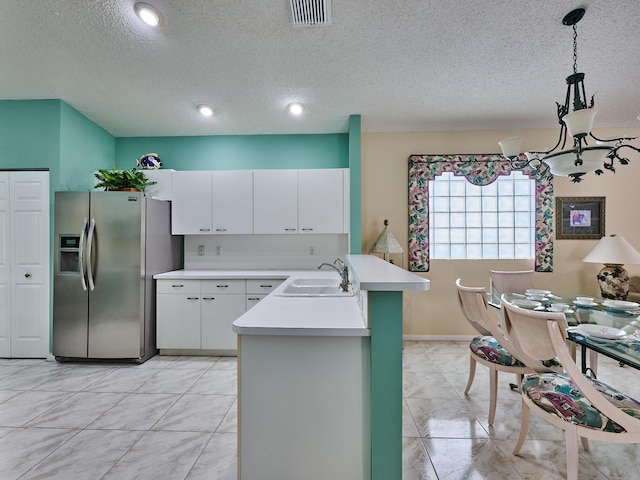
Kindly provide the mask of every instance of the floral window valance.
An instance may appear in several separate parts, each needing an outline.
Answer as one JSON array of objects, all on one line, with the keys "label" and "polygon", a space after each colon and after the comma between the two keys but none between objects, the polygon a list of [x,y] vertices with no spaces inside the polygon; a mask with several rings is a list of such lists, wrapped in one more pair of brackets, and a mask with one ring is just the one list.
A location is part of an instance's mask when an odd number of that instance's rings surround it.
[{"label": "floral window valance", "polygon": [[[451,172],[457,176],[463,176],[474,185],[485,186],[496,180],[499,175],[509,175],[512,170],[510,162],[500,155],[488,154],[484,155],[410,155],[409,163],[409,270],[416,272],[429,272],[429,181],[445,172]],[[535,236],[535,270],[539,272],[553,272],[553,176],[547,171],[543,174],[528,166],[520,170],[530,178],[535,179],[536,203]],[[525,161],[525,156],[519,159]]]}]

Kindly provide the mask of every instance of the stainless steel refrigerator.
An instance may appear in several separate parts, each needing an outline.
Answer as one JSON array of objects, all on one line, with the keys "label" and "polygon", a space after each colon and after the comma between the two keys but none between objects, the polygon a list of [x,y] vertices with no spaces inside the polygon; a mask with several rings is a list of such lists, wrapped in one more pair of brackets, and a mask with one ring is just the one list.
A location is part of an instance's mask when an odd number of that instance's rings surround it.
[{"label": "stainless steel refrigerator", "polygon": [[80,359],[145,361],[157,352],[155,345],[155,292],[153,274],[181,268],[182,237],[170,236],[170,203],[145,197],[141,192],[97,192],[55,192],[54,262],[55,260],[53,315],[53,355],[59,360]]}]

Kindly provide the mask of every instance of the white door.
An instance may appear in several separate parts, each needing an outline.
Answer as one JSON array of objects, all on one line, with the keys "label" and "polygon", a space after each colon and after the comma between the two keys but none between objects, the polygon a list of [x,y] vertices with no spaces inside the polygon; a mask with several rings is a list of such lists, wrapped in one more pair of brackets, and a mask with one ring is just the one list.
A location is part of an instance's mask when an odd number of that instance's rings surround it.
[{"label": "white door", "polygon": [[253,234],[253,172],[249,169],[239,171],[213,171],[213,234]]},{"label": "white door", "polygon": [[10,357],[37,358],[45,357],[49,351],[49,306],[50,284],[49,251],[50,239],[49,216],[49,172],[9,172],[10,213],[8,238],[10,257],[10,353]]},{"label": "white door", "polygon": [[9,182],[9,172],[0,172],[0,357],[10,357],[11,351],[10,326],[10,308],[11,304],[10,299],[11,282],[10,269],[10,248],[9,239],[10,225],[9,227],[10,213]]},{"label": "white door", "polygon": [[212,175],[210,171],[179,171],[172,174],[172,234],[176,235],[191,234],[212,234]]},{"label": "white door", "polygon": [[297,203],[297,170],[255,170],[254,175],[254,234],[294,234],[298,232]]},{"label": "white door", "polygon": [[308,170],[298,170],[298,220],[299,232],[303,234],[324,233],[344,233],[344,210],[343,169],[310,169]]}]

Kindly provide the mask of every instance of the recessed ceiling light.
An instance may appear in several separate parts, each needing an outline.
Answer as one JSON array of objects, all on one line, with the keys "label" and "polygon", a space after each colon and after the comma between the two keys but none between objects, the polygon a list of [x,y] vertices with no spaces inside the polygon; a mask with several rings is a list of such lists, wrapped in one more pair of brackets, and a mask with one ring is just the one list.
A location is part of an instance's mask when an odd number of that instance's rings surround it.
[{"label": "recessed ceiling light", "polygon": [[302,114],[304,110],[304,106],[300,103],[295,102],[288,105],[287,109],[290,114],[296,116],[298,116]]},{"label": "recessed ceiling light", "polygon": [[199,111],[201,115],[209,117],[213,116],[214,112],[214,110],[211,106],[203,104],[197,106],[197,110]]},{"label": "recessed ceiling light", "polygon": [[144,2],[139,2],[134,5],[134,9],[136,14],[142,21],[151,26],[160,26],[164,24],[164,18],[158,9],[152,5]]}]

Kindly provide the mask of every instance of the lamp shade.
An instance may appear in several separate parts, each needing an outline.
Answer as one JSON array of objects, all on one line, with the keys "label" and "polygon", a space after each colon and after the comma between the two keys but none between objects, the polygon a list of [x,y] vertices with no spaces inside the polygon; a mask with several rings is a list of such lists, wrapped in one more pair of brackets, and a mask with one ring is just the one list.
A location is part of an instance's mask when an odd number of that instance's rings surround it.
[{"label": "lamp shade", "polygon": [[612,235],[608,237],[602,237],[591,251],[583,258],[583,262],[607,264],[640,264],[640,253],[621,236]]},{"label": "lamp shade", "polygon": [[580,109],[565,115],[563,119],[567,127],[568,133],[573,137],[583,137],[590,133],[592,128],[595,116],[598,111],[591,108],[586,108],[584,109]]},{"label": "lamp shade", "polygon": [[508,158],[512,158],[516,157],[520,154],[523,137],[510,137],[502,140],[498,142],[504,156]]},{"label": "lamp shade", "polygon": [[403,253],[404,251],[393,235],[388,229],[388,220],[384,220],[384,225],[385,225],[383,230],[379,236],[371,250],[372,253]]}]

